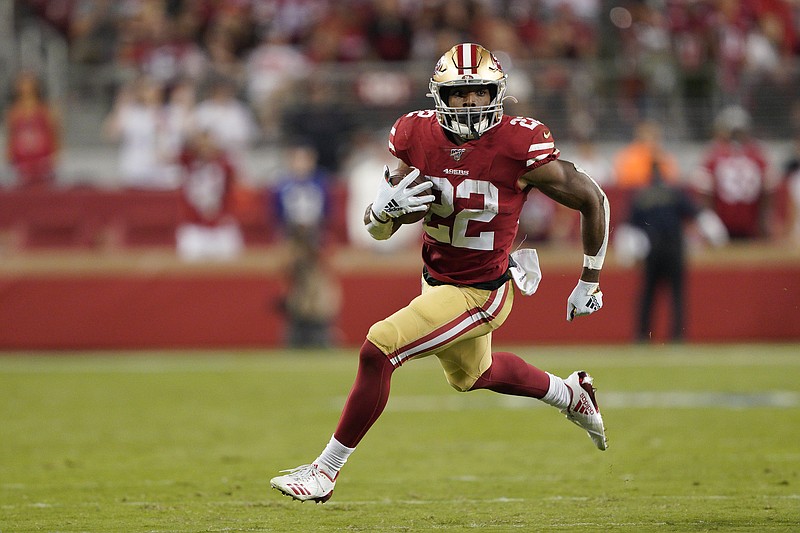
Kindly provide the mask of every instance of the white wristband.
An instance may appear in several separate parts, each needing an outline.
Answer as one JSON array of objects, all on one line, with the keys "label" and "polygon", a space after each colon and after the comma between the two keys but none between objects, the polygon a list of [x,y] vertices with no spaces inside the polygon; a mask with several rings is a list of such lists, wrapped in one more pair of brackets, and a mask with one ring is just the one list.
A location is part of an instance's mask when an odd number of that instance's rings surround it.
[{"label": "white wristband", "polygon": [[600,254],[593,256],[591,256],[584,254],[583,266],[592,270],[601,270],[604,262],[605,256],[604,254]]}]

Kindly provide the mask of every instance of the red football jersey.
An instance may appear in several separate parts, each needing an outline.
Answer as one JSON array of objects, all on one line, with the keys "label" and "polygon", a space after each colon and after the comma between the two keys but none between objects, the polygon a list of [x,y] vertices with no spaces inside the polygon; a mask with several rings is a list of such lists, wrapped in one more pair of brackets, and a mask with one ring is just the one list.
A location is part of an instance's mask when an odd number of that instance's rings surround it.
[{"label": "red football jersey", "polygon": [[8,148],[10,163],[14,166],[21,184],[26,184],[30,185],[50,180],[55,169],[55,156],[58,149],[58,141],[56,127],[50,114],[44,106],[38,106],[33,112],[27,113],[13,110],[9,113],[8,122],[9,137],[8,142]]},{"label": "red football jersey", "polygon": [[770,187],[767,175],[767,160],[759,145],[753,142],[742,144],[718,141],[712,144],[705,156],[702,166],[700,181],[697,186],[701,191],[713,197],[713,208],[725,225],[732,237],[756,237],[759,233],[760,203],[763,195]]},{"label": "red football jersey", "polygon": [[184,173],[181,189],[181,197],[183,217],[187,222],[209,226],[215,226],[233,216],[233,191],[235,175],[235,170],[225,155],[220,154],[210,159],[203,159],[196,156],[189,150],[185,150],[181,155],[180,159]]},{"label": "red football jersey", "polygon": [[508,269],[508,257],[516,235],[520,213],[529,191],[518,187],[518,178],[531,170],[559,157],[549,128],[532,118],[504,116],[499,124],[486,132],[478,139],[457,145],[450,141],[439,124],[432,109],[409,113],[399,118],[390,131],[389,150],[395,157],[416,168],[434,184],[432,193],[436,198],[425,220],[422,256],[429,273],[434,279],[447,283],[468,285],[496,280]]}]

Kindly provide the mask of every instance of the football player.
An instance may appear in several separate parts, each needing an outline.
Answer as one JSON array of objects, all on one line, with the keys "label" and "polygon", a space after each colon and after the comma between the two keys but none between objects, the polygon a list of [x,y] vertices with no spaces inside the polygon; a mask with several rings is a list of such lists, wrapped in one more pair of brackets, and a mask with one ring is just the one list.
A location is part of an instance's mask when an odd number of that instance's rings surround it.
[{"label": "football player", "polygon": [[730,106],[723,109],[715,119],[715,138],[707,147],[701,164],[693,176],[695,188],[703,197],[707,206],[719,216],[732,239],[753,239],[769,237],[772,232],[773,219],[772,206],[775,190],[778,184],[777,177],[770,167],[767,155],[759,142],[753,138],[750,114],[741,106]]},{"label": "football player", "polygon": [[[399,217],[425,210],[422,256],[424,261],[422,294],[397,312],[371,326],[360,352],[358,373],[332,438],[316,460],[272,479],[270,486],[295,499],[325,502],[331,497],[340,469],[383,410],[388,399],[392,373],[409,360],[435,355],[441,363],[447,380],[458,392],[486,389],[505,394],[537,398],[557,408],[588,433],[596,447],[605,451],[608,442],[589,373],[577,371],[564,379],[538,369],[511,352],[492,352],[491,335],[509,315],[514,298],[514,282],[526,295],[534,291],[539,280],[538,261],[525,249],[510,254],[523,204],[530,191],[536,189],[565,206],[579,211],[582,217],[583,271],[567,301],[566,320],[594,313],[602,307],[599,277],[607,247],[609,208],[604,192],[590,177],[570,162],[560,160],[551,130],[535,119],[503,115],[507,76],[492,53],[478,44],[467,43],[453,47],[438,60],[429,87],[436,109],[412,112],[397,119],[389,135],[389,151],[397,158],[395,174],[408,174],[395,186],[390,185],[388,168],[364,220],[368,231],[376,239],[388,239],[398,227]],[[428,180],[411,186],[420,174]]]}]

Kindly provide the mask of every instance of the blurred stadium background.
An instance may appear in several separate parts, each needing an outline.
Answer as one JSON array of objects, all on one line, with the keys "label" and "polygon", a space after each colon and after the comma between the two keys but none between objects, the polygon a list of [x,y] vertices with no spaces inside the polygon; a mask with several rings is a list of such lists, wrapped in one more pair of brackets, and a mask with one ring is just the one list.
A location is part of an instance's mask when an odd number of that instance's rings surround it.
[{"label": "blurred stadium background", "polygon": [[[545,0],[216,1],[160,0],[9,0],[0,3],[0,88],[6,112],[13,106],[19,74],[32,71],[40,82],[44,99],[60,119],[58,155],[50,182],[26,187],[6,157],[0,165],[0,349],[34,349],[276,347],[289,343],[287,325],[300,259],[287,226],[287,212],[276,203],[296,146],[312,146],[330,201],[313,243],[325,283],[317,304],[331,312],[319,319],[332,327],[322,345],[356,346],[372,321],[404,304],[418,289],[420,264],[414,235],[390,249],[376,248],[351,231],[372,194],[371,184],[355,178],[389,160],[384,141],[394,119],[406,111],[428,108],[427,81],[437,58],[454,43],[475,40],[494,50],[510,75],[508,113],[533,116],[551,127],[565,159],[612,168],[615,155],[633,140],[637,126],[648,119],[660,125],[665,149],[675,156],[687,186],[711,137],[714,117],[729,104],[741,105],[751,116],[751,132],[766,148],[774,190],[768,235],[711,249],[691,240],[686,341],[695,342],[800,340],[800,240],[791,230],[796,216],[789,192],[789,167],[800,130],[800,4],[778,0],[663,1]],[[182,221],[180,188],[166,161],[161,174],[137,181],[123,175],[120,140],[107,135],[116,107],[143,78],[154,83],[165,102],[178,86],[189,86],[197,107],[209,99],[209,91],[224,81],[253,119],[253,127],[234,148],[239,173],[232,210],[246,242],[243,252],[226,260],[185,261],[176,252],[175,231]],[[563,302],[577,274],[581,254],[575,238],[575,220],[564,221],[551,204],[535,202],[519,238],[540,251],[545,276],[539,294],[523,301],[496,339],[508,343],[630,342],[634,334],[639,271],[611,254],[604,275],[606,310],[588,322],[567,326],[562,317]],[[624,221],[630,192],[616,185],[611,171],[605,186],[611,198],[615,226]],[[653,338],[663,342],[669,325],[666,305],[659,308]],[[10,144],[7,112],[1,141]]]},{"label": "blurred stadium background", "polygon": [[[794,161],[800,154],[800,2],[768,0],[0,0],[0,94],[4,101],[0,143],[10,147],[10,114],[21,73],[34,73],[47,106],[60,121],[54,170],[50,178],[29,184],[5,153],[0,170],[0,531],[466,531],[797,531],[800,415],[796,373],[800,330],[800,234],[790,192]],[[336,421],[355,370],[356,349],[371,323],[403,305],[419,290],[419,227],[377,248],[358,223],[385,161],[387,131],[398,114],[430,106],[425,96],[430,71],[443,51],[462,41],[478,41],[496,52],[510,76],[508,114],[532,115],[550,126],[563,155],[602,176],[612,204],[614,233],[626,219],[631,194],[614,179],[614,162],[644,120],[656,122],[688,188],[710,140],[715,116],[733,103],[751,116],[751,133],[766,147],[773,193],[767,234],[712,249],[690,232],[685,343],[670,344],[667,298],[660,299],[652,335],[655,346],[634,344],[641,273],[612,247],[603,272],[604,311],[568,325],[563,308],[581,265],[574,218],[537,199],[526,212],[519,240],[539,250],[544,278],[536,296],[521,299],[494,341],[560,376],[586,364],[596,378],[612,447],[600,455],[577,429],[537,402],[479,392],[459,396],[445,385],[435,360],[423,360],[396,374],[387,410],[348,466],[334,499],[324,506],[302,506],[270,491],[267,481],[277,470],[312,458]],[[124,143],[109,124],[144,79],[157,89],[156,106],[133,113],[134,118],[172,116],[163,99],[194,94],[183,110],[193,114],[221,81],[235,89],[236,100],[255,126],[231,146],[239,171],[230,206],[246,246],[232,257],[189,261],[177,252],[176,230],[185,222],[185,193],[169,160],[154,157],[159,123],[135,122],[151,173],[142,158],[123,164]],[[322,188],[292,197],[291,176],[300,166]],[[313,216],[299,232],[291,225],[297,212]]]}]

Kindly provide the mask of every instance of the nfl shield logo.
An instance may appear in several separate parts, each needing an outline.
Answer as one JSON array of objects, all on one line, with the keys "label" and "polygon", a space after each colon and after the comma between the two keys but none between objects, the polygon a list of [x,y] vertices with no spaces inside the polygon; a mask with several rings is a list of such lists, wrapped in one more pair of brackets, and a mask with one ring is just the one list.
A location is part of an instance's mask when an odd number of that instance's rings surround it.
[{"label": "nfl shield logo", "polygon": [[467,149],[463,148],[454,148],[450,150],[450,154],[452,158],[456,161],[460,161]]}]

